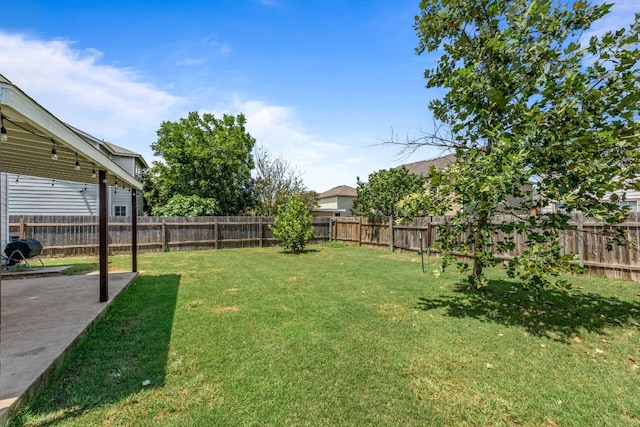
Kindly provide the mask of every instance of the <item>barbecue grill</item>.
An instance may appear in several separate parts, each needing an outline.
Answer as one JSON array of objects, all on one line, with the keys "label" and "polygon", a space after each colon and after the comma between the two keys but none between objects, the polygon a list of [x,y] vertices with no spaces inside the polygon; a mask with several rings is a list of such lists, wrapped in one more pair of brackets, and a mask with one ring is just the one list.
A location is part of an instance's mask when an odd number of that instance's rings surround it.
[{"label": "barbecue grill", "polygon": [[36,258],[39,262],[44,269],[44,264],[40,258],[40,254],[42,250],[42,245],[38,240],[32,239],[23,239],[10,242],[5,248],[5,265],[7,269],[14,269],[19,267],[23,263],[30,271],[32,268],[27,259]]}]

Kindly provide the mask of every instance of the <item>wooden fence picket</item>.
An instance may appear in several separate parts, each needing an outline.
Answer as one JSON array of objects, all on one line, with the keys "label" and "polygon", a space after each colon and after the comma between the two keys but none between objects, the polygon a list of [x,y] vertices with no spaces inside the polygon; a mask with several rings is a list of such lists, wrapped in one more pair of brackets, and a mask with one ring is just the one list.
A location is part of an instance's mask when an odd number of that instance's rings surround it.
[{"label": "wooden fence picket", "polygon": [[[623,228],[631,244],[627,246],[614,244],[609,251],[607,239],[603,232],[606,226],[604,222],[578,215],[573,215],[569,224],[573,227],[564,235],[565,253],[578,254],[578,261],[588,272],[599,276],[629,280],[640,281],[640,213],[630,213],[626,221],[617,226]],[[371,221],[366,218],[354,218],[338,217],[332,219],[331,227],[333,240],[347,242],[355,242],[360,246],[390,250],[411,251],[420,252],[420,235],[422,234],[424,249],[429,247],[438,239],[438,226],[446,221],[448,217],[433,217],[415,218],[410,224],[394,225],[388,221]],[[514,233],[515,250],[496,256],[500,259],[508,260],[522,252],[525,246],[524,236]],[[495,217],[493,220],[498,222],[509,219],[508,217]],[[500,232],[493,237],[497,240],[504,237]],[[393,241],[389,236],[392,230]]]},{"label": "wooden fence picket", "polygon": [[[191,218],[173,217],[138,217],[138,250],[143,252],[273,246],[277,244],[269,225],[273,223],[273,217],[251,217],[228,216]],[[640,214],[631,212],[625,222],[616,226],[624,229],[631,246],[612,245],[609,251],[603,231],[608,226],[603,222],[577,215],[572,216],[570,223],[572,227],[564,237],[565,252],[579,255],[579,262],[591,273],[608,277],[640,281]],[[354,217],[317,217],[313,219],[315,230],[315,242],[330,240],[389,250],[420,251],[420,234],[425,249],[431,246],[438,238],[438,226],[446,221],[447,217],[427,217],[414,219],[411,223],[402,225],[394,224],[388,220],[370,221],[366,218]],[[44,255],[77,255],[96,254],[98,249],[98,218],[93,216],[10,216],[9,238],[33,238],[42,242]],[[109,217],[109,248],[112,253],[131,251],[131,218]],[[524,236],[514,233],[515,250],[497,256],[507,260],[524,250]],[[509,218],[497,217],[493,221],[501,221]],[[504,237],[497,233],[495,239]]]},{"label": "wooden fence picket", "polygon": [[[138,251],[143,252],[162,252],[179,250],[218,249],[236,247],[250,247],[275,246],[277,242],[269,226],[273,222],[273,218],[228,216],[226,217],[198,217],[194,218],[172,217],[138,217]],[[9,235],[13,238],[30,238],[39,240],[43,247],[43,255],[94,255],[98,250],[97,217],[91,216],[82,217],[74,216],[10,216]],[[109,247],[111,253],[127,252],[131,251],[131,218],[121,217],[109,217]],[[329,241],[329,217],[318,217],[313,220],[315,231],[314,242]]]}]

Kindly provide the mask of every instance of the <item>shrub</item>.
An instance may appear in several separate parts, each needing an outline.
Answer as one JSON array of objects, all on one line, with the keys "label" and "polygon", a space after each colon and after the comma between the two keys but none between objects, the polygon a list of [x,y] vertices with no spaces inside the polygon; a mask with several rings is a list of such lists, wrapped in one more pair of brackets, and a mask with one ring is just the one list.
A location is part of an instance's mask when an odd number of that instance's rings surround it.
[{"label": "shrub", "polygon": [[279,207],[273,224],[270,228],[276,238],[285,249],[294,253],[302,252],[307,242],[314,237],[314,228],[312,222],[312,217],[309,213],[306,206],[300,197],[292,197],[284,207]]},{"label": "shrub", "polygon": [[171,198],[166,205],[160,206],[153,209],[153,216],[179,216],[186,217],[209,216],[214,216],[218,215],[220,210],[217,201],[212,198],[202,198],[196,195],[191,196],[177,195]]}]

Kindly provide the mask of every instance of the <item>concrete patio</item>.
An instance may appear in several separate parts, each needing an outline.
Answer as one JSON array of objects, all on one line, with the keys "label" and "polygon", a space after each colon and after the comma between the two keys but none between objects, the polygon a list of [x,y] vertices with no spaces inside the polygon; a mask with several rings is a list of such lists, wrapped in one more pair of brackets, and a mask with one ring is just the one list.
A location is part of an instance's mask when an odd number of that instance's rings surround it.
[{"label": "concrete patio", "polygon": [[71,276],[60,275],[52,276],[29,276],[15,279],[3,274],[1,285],[2,299],[2,327],[0,341],[0,426],[5,425],[10,415],[23,404],[45,384],[53,372],[62,362],[69,349],[104,313],[106,308],[117,295],[131,283],[138,273],[109,273],[109,302],[99,303],[99,274],[94,274]]}]

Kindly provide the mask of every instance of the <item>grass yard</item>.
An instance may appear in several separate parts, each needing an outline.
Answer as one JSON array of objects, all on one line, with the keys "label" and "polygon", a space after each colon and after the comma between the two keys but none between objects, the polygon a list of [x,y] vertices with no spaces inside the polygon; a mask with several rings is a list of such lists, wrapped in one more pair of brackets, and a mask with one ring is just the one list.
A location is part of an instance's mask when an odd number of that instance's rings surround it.
[{"label": "grass yard", "polygon": [[[295,426],[443,426],[476,425],[533,426],[640,426],[640,284],[585,277],[575,278],[576,288],[566,293],[549,292],[534,300],[518,290],[516,284],[494,277],[486,294],[466,290],[459,284],[465,279],[452,268],[436,277],[430,272],[438,268],[438,259],[432,260],[425,275],[415,254],[398,254],[341,245],[317,245],[301,255],[289,255],[276,248],[142,254],[138,265],[144,272],[111,306],[107,314],[78,345],[48,387],[14,418],[12,425],[135,426],[242,426],[246,425]],[[56,259],[57,264],[78,263],[77,272],[96,259]],[[129,268],[130,257],[111,257],[113,267]]]}]

